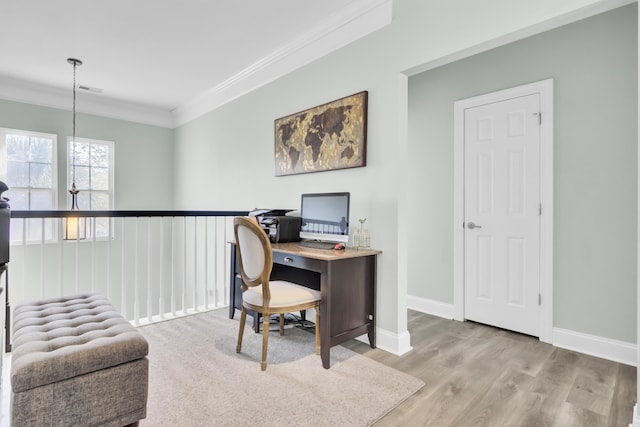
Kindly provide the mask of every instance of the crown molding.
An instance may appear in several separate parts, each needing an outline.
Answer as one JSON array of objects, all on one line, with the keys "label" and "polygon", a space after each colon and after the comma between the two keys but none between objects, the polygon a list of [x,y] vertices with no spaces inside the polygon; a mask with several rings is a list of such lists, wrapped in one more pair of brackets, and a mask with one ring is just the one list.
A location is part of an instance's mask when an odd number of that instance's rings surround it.
[{"label": "crown molding", "polygon": [[390,24],[392,17],[392,0],[360,0],[353,3],[320,26],[311,29],[299,37],[197,97],[173,110],[173,115],[176,126],[182,125],[241,96],[273,81],[362,37]]},{"label": "crown molding", "polygon": [[[87,93],[77,93],[78,99],[77,112],[110,118],[169,128],[174,128],[174,120],[171,112],[152,108]],[[0,75],[0,99],[71,111],[70,91],[8,77]]]},{"label": "crown molding", "polygon": [[[280,77],[389,24],[392,17],[392,0],[357,0],[320,25],[311,29],[281,48],[268,55],[202,94],[170,111],[114,99],[90,93],[78,93],[78,112],[117,119],[170,128],[182,125],[247,93],[273,81]],[[0,75],[0,99],[65,110],[71,110],[69,91]]]}]

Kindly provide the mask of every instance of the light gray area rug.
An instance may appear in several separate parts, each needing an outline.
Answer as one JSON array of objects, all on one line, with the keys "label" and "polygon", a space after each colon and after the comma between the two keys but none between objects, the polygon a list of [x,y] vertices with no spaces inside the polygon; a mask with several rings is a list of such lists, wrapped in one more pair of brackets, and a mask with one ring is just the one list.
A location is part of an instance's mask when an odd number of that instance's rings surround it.
[{"label": "light gray area rug", "polygon": [[315,354],[315,339],[313,334],[297,328],[288,328],[282,338],[275,329],[270,332],[267,371],[260,371],[261,335],[254,333],[248,322],[245,328],[242,354],[235,353],[239,314],[234,320],[228,319],[228,309],[212,311],[141,327],[140,332],[149,340],[150,379],[147,418],[141,421],[140,426],[282,426],[287,425],[310,426],[369,426],[425,385],[422,381],[340,346],[331,348],[331,368],[327,370],[322,367],[320,356]]}]

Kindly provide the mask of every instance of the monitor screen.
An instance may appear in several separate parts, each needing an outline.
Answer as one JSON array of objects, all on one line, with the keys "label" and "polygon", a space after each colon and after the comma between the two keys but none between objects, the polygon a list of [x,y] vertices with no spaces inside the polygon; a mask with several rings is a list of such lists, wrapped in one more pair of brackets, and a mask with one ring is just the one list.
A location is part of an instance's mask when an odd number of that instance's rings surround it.
[{"label": "monitor screen", "polygon": [[301,199],[301,208],[300,212],[301,218],[300,238],[305,239],[347,243],[349,234],[349,205],[350,193],[344,192],[342,193],[332,193],[302,194]]}]

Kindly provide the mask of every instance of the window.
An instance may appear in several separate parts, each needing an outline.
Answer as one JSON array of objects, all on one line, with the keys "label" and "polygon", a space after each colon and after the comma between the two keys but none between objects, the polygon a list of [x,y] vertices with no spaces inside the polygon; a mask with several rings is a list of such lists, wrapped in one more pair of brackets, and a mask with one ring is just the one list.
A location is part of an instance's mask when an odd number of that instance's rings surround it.
[{"label": "window", "polygon": [[[76,188],[80,191],[78,195],[78,206],[80,210],[113,210],[113,142],[79,138],[74,143],[72,138],[68,138],[68,185],[70,189],[75,177]],[[95,238],[104,238],[109,236],[109,218],[95,218]],[[87,222],[87,238],[94,235],[94,221],[90,218]],[[67,209],[71,208],[71,198],[69,194]]]},{"label": "window", "polygon": [[[56,208],[57,192],[57,174],[56,170],[57,146],[57,135],[9,129],[0,129],[0,179],[6,183],[10,190],[4,194],[10,199],[11,210],[52,210]],[[23,230],[26,232],[26,241],[40,241],[42,237],[42,220],[29,220],[24,228],[23,220],[15,219],[11,221],[11,241],[22,241]],[[45,221],[44,239],[49,241],[55,238],[53,221],[49,219]]]}]

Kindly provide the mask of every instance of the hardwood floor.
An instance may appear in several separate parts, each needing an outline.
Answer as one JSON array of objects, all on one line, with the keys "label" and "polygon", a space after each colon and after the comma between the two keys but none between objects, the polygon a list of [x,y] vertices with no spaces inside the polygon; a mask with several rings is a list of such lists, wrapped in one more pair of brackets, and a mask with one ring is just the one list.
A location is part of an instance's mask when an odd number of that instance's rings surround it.
[{"label": "hardwood floor", "polygon": [[413,350],[403,356],[396,356],[356,341],[351,341],[343,345],[373,359],[423,380],[426,384],[421,390],[377,422],[375,427],[396,426],[519,426],[599,427],[628,426],[632,419],[633,406],[636,400],[636,368],[552,346],[541,342],[536,338],[471,322],[452,321],[409,310],[409,330],[411,334]]}]

